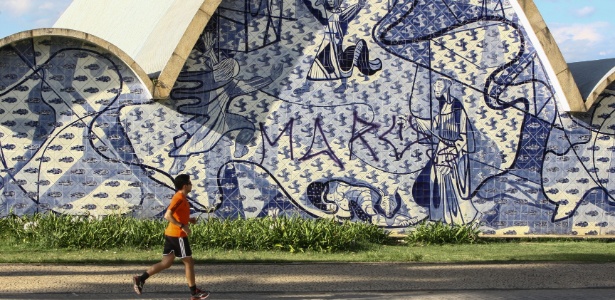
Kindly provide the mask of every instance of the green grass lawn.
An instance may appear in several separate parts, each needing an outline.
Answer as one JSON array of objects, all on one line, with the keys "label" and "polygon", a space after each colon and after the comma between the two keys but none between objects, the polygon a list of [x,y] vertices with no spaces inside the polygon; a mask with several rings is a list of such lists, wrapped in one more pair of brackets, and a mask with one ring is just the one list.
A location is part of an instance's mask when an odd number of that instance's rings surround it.
[{"label": "green grass lawn", "polygon": [[[481,263],[498,262],[496,263],[539,261],[578,262],[615,262],[615,243],[599,241],[573,241],[525,242],[515,241],[478,244],[417,246],[399,245],[374,245],[367,250],[355,252],[325,253],[312,252],[296,253],[278,251],[196,250],[193,254],[198,263],[216,262],[223,263],[303,262],[412,262],[435,263]],[[149,263],[159,260],[161,249],[143,250],[132,249],[104,250],[33,249],[25,245],[10,245],[0,242],[0,263],[95,263],[99,264],[138,263]]]},{"label": "green grass lawn", "polygon": [[[577,262],[615,262],[615,248],[612,240],[606,239],[587,240],[566,238],[504,239],[480,238],[479,232],[473,224],[461,226],[432,222],[418,226],[409,237],[391,237],[375,225],[318,219],[284,218],[208,220],[193,225],[191,241],[193,255],[198,262],[244,263],[281,262],[386,262],[467,263],[544,261]],[[163,242],[162,235],[167,222],[160,220],[143,220],[118,215],[99,219],[62,215],[44,214],[23,217],[12,216],[0,219],[0,263],[93,263],[97,264],[140,263],[149,263],[160,260]]]}]

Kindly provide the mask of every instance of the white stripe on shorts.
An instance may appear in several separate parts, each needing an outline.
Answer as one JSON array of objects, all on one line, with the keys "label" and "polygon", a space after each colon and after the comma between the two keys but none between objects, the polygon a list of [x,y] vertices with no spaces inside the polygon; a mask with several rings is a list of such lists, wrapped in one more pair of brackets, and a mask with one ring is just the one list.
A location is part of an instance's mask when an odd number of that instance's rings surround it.
[{"label": "white stripe on shorts", "polygon": [[186,257],[186,253],[184,243],[184,238],[181,237],[177,240],[179,240],[179,244],[181,253],[181,258]]}]

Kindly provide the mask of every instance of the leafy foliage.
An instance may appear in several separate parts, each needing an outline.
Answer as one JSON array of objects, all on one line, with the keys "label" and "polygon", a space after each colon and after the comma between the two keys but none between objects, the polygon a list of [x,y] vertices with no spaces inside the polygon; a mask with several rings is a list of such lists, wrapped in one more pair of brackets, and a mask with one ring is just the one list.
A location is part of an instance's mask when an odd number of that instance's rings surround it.
[{"label": "leafy foliage", "polygon": [[[243,219],[206,219],[191,226],[192,232],[190,239],[193,249],[258,250],[308,251],[327,252],[360,250],[371,244],[380,244],[388,239],[388,234],[382,229],[370,224],[347,222],[341,224],[333,220],[280,217],[281,218]],[[163,232],[168,223],[164,220],[138,219],[126,216],[112,215],[97,220],[86,216],[76,216],[49,214],[38,214],[29,216],[10,216],[0,220],[3,238],[46,248],[91,249],[113,249],[127,247],[141,249],[160,247],[163,243]]]},{"label": "leafy foliage", "polygon": [[359,249],[370,243],[381,243],[389,236],[381,229],[375,226],[362,223],[347,222],[342,224],[332,220],[319,219],[313,220],[309,219],[281,217],[277,218],[249,219],[230,219],[224,220],[212,219],[194,226],[192,235],[194,240],[198,240],[198,246],[205,248],[214,248],[248,250],[267,250],[278,249],[292,252],[309,250],[323,252],[343,251]]},{"label": "leafy foliage", "polygon": [[480,237],[480,231],[477,224],[472,223],[463,225],[453,224],[448,224],[441,222],[424,222],[415,227],[415,230],[408,234],[405,241],[411,244],[423,244],[430,245],[434,244],[438,245],[449,244],[473,244],[478,242]]},{"label": "leafy foliage", "polygon": [[13,215],[1,220],[4,234],[6,238],[13,238],[17,241],[47,248],[60,248],[81,249],[85,248],[104,249],[127,247],[148,248],[160,245],[162,240],[162,233],[166,225],[159,220],[143,220],[127,217],[114,215],[99,219],[94,219],[87,216],[77,216],[50,214],[41,214],[18,216]]}]

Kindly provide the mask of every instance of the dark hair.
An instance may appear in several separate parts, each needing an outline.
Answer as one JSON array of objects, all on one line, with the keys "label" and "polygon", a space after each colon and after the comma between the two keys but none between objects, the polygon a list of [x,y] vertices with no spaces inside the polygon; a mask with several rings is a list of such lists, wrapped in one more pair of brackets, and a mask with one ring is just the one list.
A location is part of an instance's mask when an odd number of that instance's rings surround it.
[{"label": "dark hair", "polygon": [[176,191],[183,189],[183,186],[191,183],[190,178],[191,177],[187,174],[179,174],[181,175],[176,176],[174,180],[174,183]]}]

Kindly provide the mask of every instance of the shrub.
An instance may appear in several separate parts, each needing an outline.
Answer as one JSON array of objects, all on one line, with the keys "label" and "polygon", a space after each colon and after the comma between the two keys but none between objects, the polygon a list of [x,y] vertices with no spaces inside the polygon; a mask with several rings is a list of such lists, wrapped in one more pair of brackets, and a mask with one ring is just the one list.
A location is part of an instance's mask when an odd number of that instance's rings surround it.
[{"label": "shrub", "polygon": [[19,242],[46,248],[73,248],[78,249],[87,248],[106,249],[128,247],[148,248],[159,245],[163,239],[161,235],[165,225],[158,220],[142,220],[116,215],[112,215],[99,219],[95,219],[88,216],[75,216],[49,213],[45,214],[25,215],[20,217],[12,215],[3,220],[7,229],[6,238],[12,238]]},{"label": "shrub", "polygon": [[469,244],[478,243],[480,231],[477,224],[473,223],[463,225],[453,224],[448,224],[441,222],[430,222],[426,221],[416,226],[414,230],[406,236],[405,241],[411,244],[424,244],[428,245],[435,244],[439,245],[446,244]]},{"label": "shrub", "polygon": [[[379,244],[388,239],[388,234],[382,229],[370,224],[348,222],[341,224],[333,220],[280,217],[281,218],[243,219],[207,219],[192,226],[191,244],[194,249],[256,250],[311,251],[326,252],[359,250],[369,244]],[[97,219],[86,216],[59,215],[48,213],[20,217],[13,215],[0,220],[4,240],[10,240],[44,248],[95,249],[107,250],[126,247],[142,249],[149,249],[163,246],[163,232],[168,223],[161,219],[137,219],[129,216],[113,215]]]},{"label": "shrub", "polygon": [[272,250],[277,249],[291,252],[308,250],[322,252],[327,252],[359,249],[368,243],[379,243],[388,238],[388,234],[376,226],[363,223],[354,223],[348,222],[341,224],[333,220],[321,219],[308,219],[287,217],[271,218],[267,217],[259,219],[209,219],[192,227],[193,231],[191,242],[195,247],[244,250]]}]

